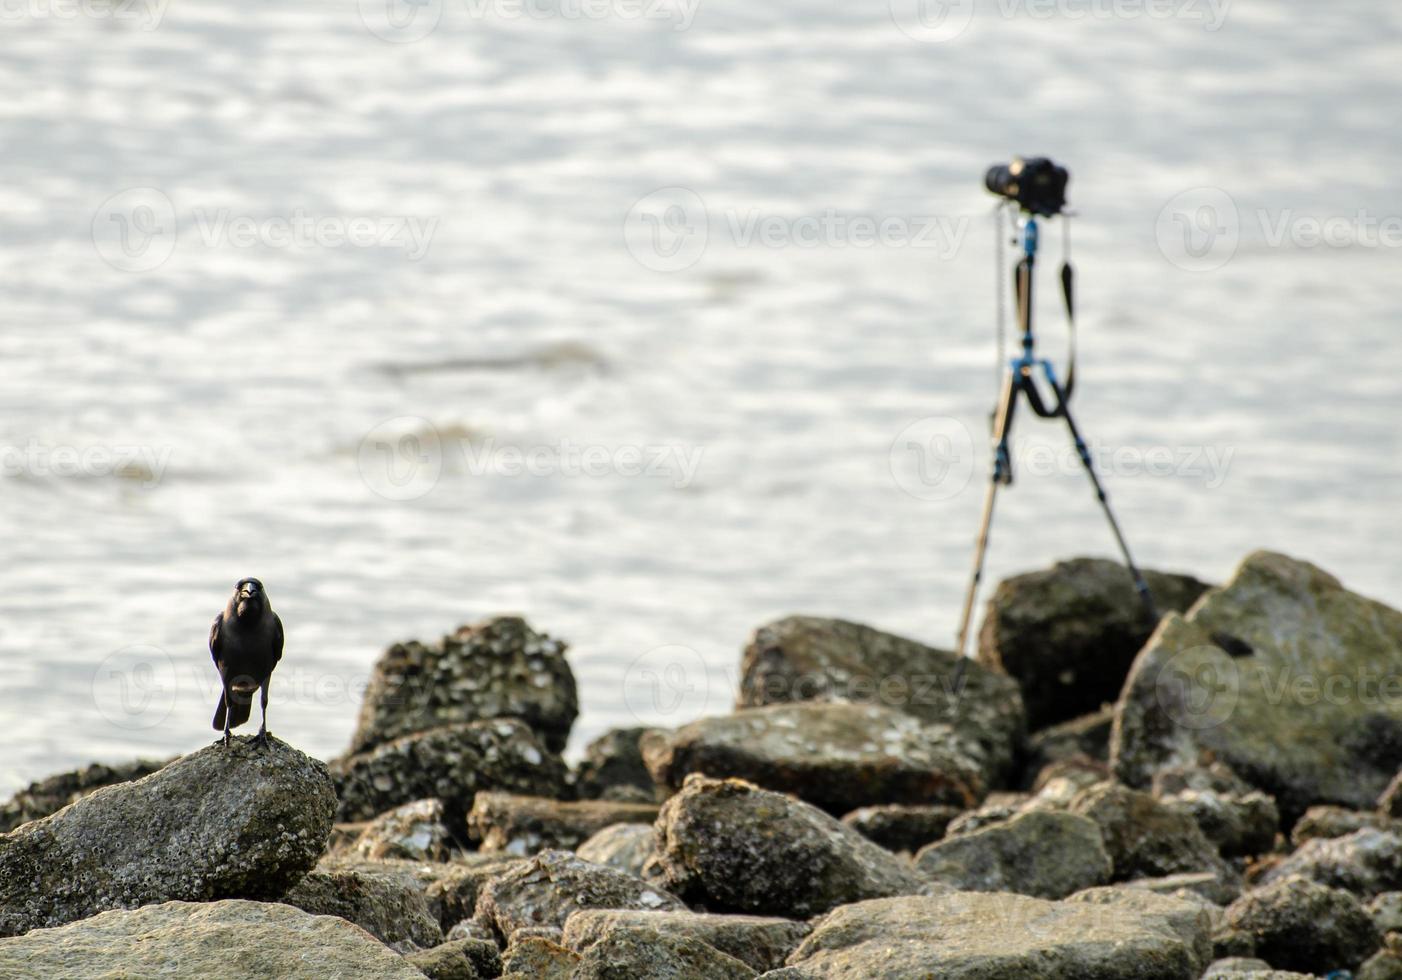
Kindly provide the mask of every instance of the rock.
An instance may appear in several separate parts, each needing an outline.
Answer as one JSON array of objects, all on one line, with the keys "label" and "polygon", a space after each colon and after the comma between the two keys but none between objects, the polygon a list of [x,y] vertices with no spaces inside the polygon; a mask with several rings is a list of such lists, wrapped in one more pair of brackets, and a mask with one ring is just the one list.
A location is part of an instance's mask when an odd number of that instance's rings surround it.
[{"label": "rock", "polygon": [[174,760],[143,760],[111,765],[93,764],[74,771],[57,774],[31,784],[0,806],[0,833],[6,833],[27,822],[47,816],[95,790],[106,786],[138,779],[157,771]]},{"label": "rock", "polygon": [[565,792],[566,768],[561,760],[539,743],[529,729],[522,722],[506,719],[445,726],[385,743],[368,752],[332,760],[330,767],[340,800],[340,820],[368,820],[392,808],[424,798],[436,798],[442,802],[445,822],[451,831],[463,824],[475,794],[485,790],[504,790],[532,795],[559,796]]},{"label": "rock", "polygon": [[610,730],[592,741],[585,747],[584,756],[577,770],[576,782],[580,797],[587,799],[599,799],[640,798],[645,801],[656,798],[656,788],[643,759],[639,742],[642,736],[653,729],[636,727]]},{"label": "rock", "polygon": [[925,845],[942,839],[949,825],[961,812],[958,808],[946,805],[912,805],[891,804],[857,809],[842,817],[842,822],[888,850],[914,852]]},{"label": "rock", "polygon": [[[1127,567],[1104,559],[1080,558],[1057,563],[1050,569],[1021,575],[1001,581],[989,601],[979,636],[978,662],[1016,678],[1022,691],[1029,726],[1033,731],[1092,712],[1117,699],[1129,668],[1156,625],[1147,616]],[[1210,586],[1189,576],[1144,570],[1159,613],[1187,610]]]},{"label": "rock", "polygon": [[375,665],[364,698],[349,754],[359,754],[397,739],[444,726],[509,718],[521,719],[554,752],[562,752],[578,710],[576,683],[564,656],[565,643],[535,632],[520,617],[502,616],[464,627],[431,646],[414,641],[390,646]]},{"label": "rock", "polygon": [[494,950],[497,948],[495,935],[491,930],[473,919],[463,919],[450,928],[445,936],[445,940],[450,942],[469,939],[489,943]]},{"label": "rock", "polygon": [[564,851],[545,851],[519,866],[488,880],[479,895],[475,918],[507,942],[519,928],[542,925],[561,929],[572,912],[588,908],[637,909],[646,911],[679,910],[685,907],[677,897],[638,878],[613,869],[590,863]]},{"label": "rock", "polygon": [[[453,861],[446,863],[382,860],[372,861],[334,856],[324,857],[318,866],[319,870],[334,873],[347,871],[376,876],[391,876],[421,893],[430,913],[445,931],[452,931],[456,925],[474,914],[478,893],[487,880],[521,865],[523,859],[493,855],[480,855],[473,853],[456,855]],[[450,933],[448,939],[469,938],[472,934]]]},{"label": "rock", "polygon": [[1362,965],[1356,976],[1356,980],[1402,980],[1402,955],[1395,954],[1389,951],[1385,950],[1376,954]]},{"label": "rock", "polygon": [[1367,910],[1380,934],[1385,935],[1390,932],[1402,932],[1402,891],[1391,891],[1376,895],[1367,905]]},{"label": "rock", "polygon": [[396,946],[407,941],[420,948],[434,947],[443,941],[442,925],[430,911],[423,893],[412,884],[392,874],[380,874],[358,871],[334,871],[312,870],[281,899],[286,903],[314,915],[334,915],[356,924],[387,945]]},{"label": "rock", "polygon": [[1050,762],[1036,772],[1031,788],[1033,794],[1040,794],[1050,783],[1058,781],[1063,782],[1079,790],[1098,783],[1114,779],[1108,764],[1083,756],[1074,756]]},{"label": "rock", "polygon": [[663,807],[656,825],[659,869],[669,890],[712,911],[807,917],[861,899],[918,892],[924,883],[909,865],[817,808],[787,796],[765,790],[740,780],[714,780],[694,774]]},{"label": "rock", "polygon": [[657,783],[678,789],[689,774],[698,773],[718,778],[738,777],[775,791],[792,793],[830,812],[841,813],[872,803],[936,803],[970,806],[983,796],[983,784],[989,775],[976,744],[959,739],[947,725],[927,725],[909,714],[876,705],[820,704],[783,704],[698,720],[671,734],[649,733],[642,742],[644,757]]},{"label": "rock", "polygon": [[501,980],[571,980],[580,958],[577,953],[547,939],[530,937],[511,944],[504,955],[502,963],[503,969]]},{"label": "rock", "polygon": [[1402,771],[1399,771],[1393,778],[1378,799],[1378,809],[1381,814],[1389,818],[1402,820]]},{"label": "rock", "polygon": [[847,978],[866,980],[906,980],[928,977],[950,980],[1185,980],[1198,976],[1194,953],[1162,919],[1112,905],[1048,901],[1014,894],[957,892],[946,895],[881,899],[843,906],[817,922],[813,932],[789,958],[789,970],[778,975],[809,980]]},{"label": "rock", "polygon": [[66,980],[108,980],[154,977],[217,977],[221,980],[323,980],[329,976],[346,980],[422,980],[423,974],[362,930],[338,917],[310,915],[285,904],[234,900],[195,903],[172,901],[131,910],[112,910],[57,928],[38,929],[18,938],[0,940],[0,976],[19,978],[62,977]]},{"label": "rock", "polygon": [[1276,554],[1257,552],[1247,557],[1226,586],[1209,591],[1187,616],[1168,615],[1135,661],[1118,706],[1112,740],[1112,760],[1121,779],[1133,786],[1147,786],[1155,771],[1169,765],[1194,763],[1204,751],[1229,766],[1252,786],[1274,796],[1284,818],[1292,824],[1308,806],[1331,803],[1362,809],[1372,806],[1402,758],[1402,700],[1385,696],[1386,679],[1402,666],[1402,613],[1348,591],[1335,579],[1314,566]]},{"label": "rock", "polygon": [[951,838],[984,829],[991,826],[1004,823],[1021,813],[1031,802],[1033,798],[1031,794],[1021,793],[997,793],[990,795],[978,808],[965,811],[951,821],[946,830],[946,838]]},{"label": "rock", "polygon": [[1194,893],[1181,897],[1165,894],[1136,884],[1089,888],[1067,897],[1068,902],[1110,906],[1119,911],[1140,916],[1146,920],[1156,920],[1179,937],[1190,952],[1195,972],[1204,968],[1213,959],[1212,928],[1214,911],[1219,917],[1222,911]]},{"label": "rock", "polygon": [[655,851],[655,835],[651,824],[614,824],[597,832],[576,849],[577,856],[589,862],[613,868],[643,878],[644,866]]},{"label": "rock", "polygon": [[1338,806],[1316,806],[1308,808],[1291,830],[1291,842],[1297,847],[1312,839],[1342,837],[1361,829],[1371,828],[1402,834],[1402,821],[1393,820],[1385,815],[1374,811],[1360,811]]},{"label": "rock", "polygon": [[1058,761],[1083,758],[1109,763],[1109,744],[1114,716],[1114,705],[1107,705],[1096,711],[1058,723],[1035,732],[1028,737],[1026,771],[1035,772],[1045,766]]},{"label": "rock", "polygon": [[1241,890],[1240,876],[1222,858],[1191,816],[1166,806],[1151,796],[1114,783],[1101,783],[1081,791],[1071,804],[1070,811],[1089,818],[1098,825],[1114,868],[1114,879],[1123,881],[1141,877],[1153,878],[1185,872],[1208,871],[1214,875],[1213,883],[1193,889],[1221,905],[1231,901]]},{"label": "rock", "polygon": [[1313,980],[1312,976],[1293,972],[1272,970],[1265,961],[1253,958],[1241,957],[1233,957],[1213,962],[1201,980]]},{"label": "rock", "polygon": [[475,939],[461,939],[443,943],[430,949],[409,953],[404,960],[432,980],[475,980],[498,977],[502,972],[500,955],[494,943]]},{"label": "rock", "polygon": [[1366,828],[1340,838],[1318,838],[1306,841],[1302,846],[1265,874],[1264,883],[1274,882],[1296,874],[1314,881],[1353,892],[1364,897],[1371,897],[1384,892],[1402,889],[1402,835]]},{"label": "rock", "polygon": [[651,823],[657,817],[658,805],[621,803],[598,800],[559,802],[551,799],[496,792],[479,792],[467,817],[469,834],[480,843],[480,851],[484,853],[500,852],[520,856],[527,856],[549,849],[572,850],[603,828],[620,823]]},{"label": "rock", "polygon": [[662,935],[679,936],[699,941],[741,961],[757,972],[780,968],[787,957],[812,930],[807,923],[776,917],[704,914],[686,911],[666,912],[646,912],[603,910],[588,910],[574,913],[567,921],[564,932],[564,943],[581,954],[619,927],[641,930],[651,930]]},{"label": "rock", "polygon": [[442,802],[437,799],[424,799],[402,805],[381,815],[364,826],[354,845],[357,856],[372,860],[395,859],[441,862],[449,858],[451,836],[444,822]]},{"label": "rock", "polygon": [[212,901],[228,897],[277,898],[315,864],[330,833],[336,798],[325,766],[275,738],[260,750],[241,737],[228,748],[216,744],[184,757],[142,779],[99,788],[60,811],[0,837],[0,936],[82,919],[108,909],[139,906],[172,900]]},{"label": "rock", "polygon": [[755,977],[756,973],[742,962],[696,939],[659,932],[652,928],[614,924],[583,952],[571,980],[735,980]]},{"label": "rock", "polygon": [[966,739],[980,742],[987,765],[996,774],[992,786],[1013,775],[1013,761],[1024,739],[1025,719],[1017,682],[949,652],[854,623],[813,617],[789,617],[758,629],[744,652],[738,707],[750,707],[806,701],[843,702],[899,709],[928,723],[947,724]]},{"label": "rock", "polygon": [[1227,908],[1226,917],[1228,927],[1253,938],[1256,954],[1276,968],[1310,973],[1320,968],[1356,968],[1378,947],[1380,939],[1369,917],[1357,899],[1349,893],[1296,876],[1272,883],[1245,894]]},{"label": "rock", "polygon": [[1229,857],[1256,855],[1272,851],[1279,825],[1279,814],[1273,799],[1266,794],[1253,790],[1238,794],[1190,788],[1160,797],[1162,803],[1191,817],[1222,855]]},{"label": "rock", "polygon": [[1066,813],[1031,811],[1003,823],[927,846],[915,856],[916,868],[931,878],[961,891],[1010,892],[1055,899],[1109,881],[1113,869],[1096,824],[1087,818]]}]

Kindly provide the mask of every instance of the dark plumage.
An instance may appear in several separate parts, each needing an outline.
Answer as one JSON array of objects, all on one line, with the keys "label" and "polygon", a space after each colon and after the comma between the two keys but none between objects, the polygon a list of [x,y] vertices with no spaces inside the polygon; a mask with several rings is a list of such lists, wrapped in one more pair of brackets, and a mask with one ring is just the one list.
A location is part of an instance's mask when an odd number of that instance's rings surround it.
[{"label": "dark plumage", "polygon": [[224,610],[212,622],[209,639],[210,653],[221,677],[223,689],[213,720],[213,728],[224,731],[224,742],[227,746],[232,738],[231,729],[244,723],[249,719],[254,691],[261,691],[262,723],[256,741],[260,744],[267,742],[266,715],[270,677],[283,652],[284,634],[281,620],[271,609],[261,582],[253,578],[245,578],[238,583]]}]

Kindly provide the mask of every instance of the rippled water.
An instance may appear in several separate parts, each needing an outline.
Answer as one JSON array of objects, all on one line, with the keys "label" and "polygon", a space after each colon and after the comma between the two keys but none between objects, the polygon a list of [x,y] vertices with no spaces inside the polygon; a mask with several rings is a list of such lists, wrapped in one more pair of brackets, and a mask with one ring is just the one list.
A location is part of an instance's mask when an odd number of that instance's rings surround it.
[{"label": "rippled water", "polygon": [[[971,22],[919,20],[913,3],[667,2],[598,5],[449,1],[424,39],[391,44],[376,4],[174,3],[143,21],[141,6],[60,8],[35,0],[5,12],[0,203],[0,496],[0,719],[7,735],[0,790],[87,760],[182,752],[209,741],[215,682],[204,642],[209,621],[239,576],[260,575],[288,628],[270,719],[278,735],[323,756],[345,747],[368,666],[386,643],[508,610],[569,641],[584,706],[574,745],[614,723],[679,721],[728,706],[738,651],[754,625],[794,610],[843,616],[952,645],[987,460],[983,434],[994,385],[992,229],[982,169],[1016,150],[1046,152],[1072,165],[1083,330],[1079,417],[1104,457],[1108,488],[1142,562],[1220,579],[1247,550],[1267,546],[1313,559],[1361,591],[1401,604],[1397,547],[1402,352],[1397,175],[1402,13],[1390,6],[1237,0],[1213,26],[1206,0],[1157,18],[1105,0],[1061,0],[1062,17],[1028,1],[979,4]],[[1022,421],[1019,481],[1000,503],[989,569],[995,578],[1075,554],[1113,554],[1108,532],[1055,426]],[[1046,271],[1041,312],[1047,351],[1060,357],[1063,334]],[[1326,219],[1333,244],[1312,245],[1310,219]]]}]

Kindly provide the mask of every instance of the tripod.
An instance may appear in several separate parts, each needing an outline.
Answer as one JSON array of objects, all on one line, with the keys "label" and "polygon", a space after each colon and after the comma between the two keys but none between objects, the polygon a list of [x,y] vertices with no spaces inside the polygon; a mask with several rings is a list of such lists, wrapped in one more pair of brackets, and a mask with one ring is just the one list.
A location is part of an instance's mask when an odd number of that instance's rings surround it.
[{"label": "tripod", "polygon": [[[1023,256],[1016,267],[1014,285],[1022,337],[1022,355],[1011,360],[1002,380],[1000,397],[993,420],[994,465],[984,502],[971,579],[962,612],[958,638],[958,654],[965,657],[972,614],[982,575],[998,486],[1012,484],[1013,476],[1009,440],[1019,396],[1024,396],[1035,414],[1042,418],[1064,418],[1079,458],[1088,475],[1150,620],[1157,623],[1157,611],[1148,586],[1134,561],[1093,466],[1088,449],[1067,405],[1074,383],[1074,359],[1069,369],[1067,386],[1060,386],[1052,362],[1035,357],[1033,325],[1033,278],[1039,241],[1039,227],[1036,214],[1027,213],[1021,220]],[[1067,311],[1074,328],[1071,268],[1069,262],[1062,267],[1061,279]],[[1040,370],[1056,401],[1049,407],[1034,384],[1034,375]]]}]

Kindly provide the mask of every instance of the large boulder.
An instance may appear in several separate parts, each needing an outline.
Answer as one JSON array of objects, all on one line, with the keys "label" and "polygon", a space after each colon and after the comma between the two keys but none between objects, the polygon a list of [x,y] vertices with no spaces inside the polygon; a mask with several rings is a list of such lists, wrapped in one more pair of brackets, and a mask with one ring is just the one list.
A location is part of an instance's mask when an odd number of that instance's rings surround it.
[{"label": "large boulder", "polygon": [[1159,879],[1152,882],[1093,887],[1068,896],[1066,902],[1111,906],[1123,913],[1133,913],[1147,920],[1156,919],[1181,938],[1191,953],[1195,969],[1205,968],[1213,958],[1213,926],[1222,916],[1221,908],[1191,892],[1160,893],[1155,887],[1170,887],[1173,879]]},{"label": "large boulder", "polygon": [[339,820],[369,820],[390,809],[427,797],[441,800],[448,829],[465,832],[465,817],[478,791],[503,790],[531,795],[559,796],[565,793],[567,769],[562,761],[539,742],[524,722],[509,719],[443,726],[389,741],[367,752],[338,758],[329,764],[340,800]]},{"label": "large boulder", "polygon": [[387,945],[397,946],[406,942],[419,949],[432,947],[444,941],[441,924],[430,910],[423,892],[407,881],[392,874],[345,870],[335,871],[312,870],[284,896],[282,901],[314,915],[334,915],[358,925]]},{"label": "large boulder", "polygon": [[736,980],[756,977],[755,971],[739,960],[690,936],[668,934],[649,927],[618,923],[609,927],[583,952],[570,980]]},{"label": "large boulder", "polygon": [[959,891],[1010,892],[1055,899],[1110,881],[1112,866],[1097,825],[1087,818],[1067,813],[1032,810],[1003,823],[929,845],[916,855],[916,867],[926,875]]},{"label": "large boulder", "polygon": [[446,725],[509,717],[524,720],[553,752],[562,752],[579,708],[575,680],[564,655],[567,644],[532,630],[519,616],[501,616],[463,627],[432,646],[415,641],[392,645],[374,665],[349,752],[359,753],[403,736]]},{"label": "large boulder", "polygon": [[1317,838],[1309,840],[1265,874],[1263,882],[1271,882],[1298,875],[1369,898],[1387,892],[1402,889],[1402,835],[1366,827],[1340,838]]},{"label": "large boulder", "polygon": [[1201,970],[1194,949],[1161,917],[1113,904],[1054,902],[1013,894],[956,892],[945,895],[881,899],[842,906],[817,922],[813,932],[789,958],[789,968],[775,975],[796,980],[835,980],[860,977],[864,980],[907,980],[918,977],[937,977],[941,980],[1194,980]]},{"label": "large boulder", "polygon": [[1368,914],[1356,896],[1294,875],[1246,893],[1226,909],[1226,922],[1230,929],[1251,937],[1257,954],[1276,968],[1311,973],[1343,968],[1356,968],[1380,946],[1380,938]]},{"label": "large boulder", "polygon": [[46,818],[28,823],[0,838],[0,935],[10,935],[85,918],[105,910],[178,900],[209,901],[234,897],[276,899],[313,867],[327,843],[335,807],[334,787],[324,765],[274,738],[262,749],[239,737],[228,748],[218,743],[182,758],[145,778],[101,788]]},{"label": "large boulder", "polygon": [[844,815],[842,822],[881,846],[892,851],[916,852],[922,847],[943,838],[949,825],[963,811],[950,805],[911,805],[890,804],[860,808]]},{"label": "large boulder", "polygon": [[1388,679],[1402,669],[1402,613],[1346,590],[1336,579],[1314,566],[1279,554],[1256,552],[1245,559],[1228,584],[1206,594],[1186,616],[1168,615],[1135,661],[1118,704],[1112,743],[1112,760],[1121,779],[1134,786],[1148,785],[1155,771],[1169,765],[1194,763],[1204,752],[1226,764],[1251,785],[1274,796],[1284,818],[1291,823],[1312,804],[1331,803],[1362,809],[1371,807],[1395,772],[1402,749],[1402,700],[1388,696]]},{"label": "large boulder", "polygon": [[1020,692],[1015,680],[951,653],[863,625],[834,619],[794,616],[758,628],[744,651],[738,704],[739,708],[808,701],[832,701],[895,708],[928,723],[949,724],[959,735],[983,745],[985,763],[997,776],[995,782],[1012,776],[1013,762],[1024,738],[1025,720]]},{"label": "large boulder", "polygon": [[653,729],[635,727],[609,730],[588,744],[576,772],[576,787],[581,798],[592,799],[648,800],[656,797],[656,787],[644,761],[639,743],[642,736]]},{"label": "large boulder", "polygon": [[72,771],[56,774],[31,784],[0,806],[0,833],[6,833],[24,823],[47,816],[95,790],[106,786],[138,779],[157,771],[174,760],[142,760],[110,765],[94,764]]},{"label": "large boulder", "polygon": [[634,824],[620,823],[606,827],[593,835],[576,848],[576,853],[581,859],[642,877],[646,864],[655,852],[655,836],[652,824]]},{"label": "large boulder", "polygon": [[1222,905],[1238,896],[1241,886],[1240,876],[1222,857],[1190,815],[1165,805],[1150,795],[1114,783],[1104,782],[1084,789],[1071,801],[1070,811],[1093,820],[1099,828],[1114,869],[1114,880],[1124,881],[1139,878],[1154,878],[1188,872],[1212,872],[1213,880],[1194,889]]},{"label": "large boulder", "polygon": [[[1104,559],[1080,558],[1058,563],[1050,569],[1024,574],[1000,582],[988,603],[979,637],[978,662],[1016,678],[1021,688],[1029,726],[1033,731],[1093,712],[1116,699],[1132,662],[1156,625],[1146,613],[1127,567]],[[1209,586],[1190,576],[1144,571],[1159,612],[1187,610]]]},{"label": "large boulder", "polygon": [[687,911],[649,912],[606,910],[587,910],[573,913],[566,923],[563,938],[567,947],[583,953],[617,928],[646,929],[661,935],[681,936],[702,942],[731,956],[760,972],[778,968],[812,929],[808,924],[778,917],[706,914]]},{"label": "large boulder", "polygon": [[658,805],[593,800],[564,802],[546,798],[496,792],[479,792],[467,817],[468,833],[481,844],[479,848],[482,853],[501,852],[521,856],[528,856],[549,849],[573,850],[601,829],[619,823],[651,823],[658,814]]},{"label": "large boulder", "polygon": [[57,928],[37,929],[22,937],[0,940],[0,978],[62,977],[66,980],[108,980],[155,977],[216,977],[220,980],[267,980],[270,976],[290,980],[423,980],[423,974],[360,928],[336,916],[314,916],[284,904],[234,900],[195,903],[175,901],[134,909],[109,911]]},{"label": "large boulder", "polygon": [[448,859],[452,842],[452,835],[444,822],[443,803],[437,799],[426,799],[404,804],[379,816],[361,828],[352,846],[358,856],[369,859],[398,859],[441,862]]},{"label": "large boulder", "polygon": [[668,889],[712,911],[805,917],[863,899],[918,892],[926,882],[907,864],[824,812],[789,796],[767,791],[741,780],[715,780],[693,774],[680,791],[665,803],[656,824],[659,869]]},{"label": "large boulder", "polygon": [[740,711],[732,715],[703,718],[672,733],[652,732],[642,742],[644,757],[657,783],[676,789],[694,772],[718,778],[739,777],[768,789],[791,793],[837,815],[873,803],[942,803],[969,807],[982,797],[987,773],[979,746],[959,738],[949,726],[929,724],[897,710],[872,705],[818,704],[783,704]]},{"label": "large boulder", "polygon": [[545,851],[516,867],[487,881],[478,898],[476,920],[506,942],[520,929],[541,926],[562,929],[571,913],[581,909],[599,908],[656,911],[685,909],[684,904],[677,897],[634,876],[585,861],[572,854],[561,851]]}]

